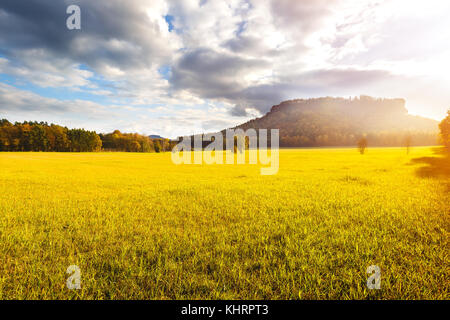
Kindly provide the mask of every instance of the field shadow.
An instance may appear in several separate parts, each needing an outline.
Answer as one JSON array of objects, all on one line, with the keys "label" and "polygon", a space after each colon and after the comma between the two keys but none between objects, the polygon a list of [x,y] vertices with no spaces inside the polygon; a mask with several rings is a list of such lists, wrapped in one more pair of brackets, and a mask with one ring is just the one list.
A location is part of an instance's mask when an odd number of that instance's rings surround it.
[{"label": "field shadow", "polygon": [[411,160],[412,164],[423,164],[426,165],[417,169],[416,173],[419,177],[426,178],[446,178],[450,177],[450,152],[444,148],[433,148],[433,153],[437,156],[415,158]]}]

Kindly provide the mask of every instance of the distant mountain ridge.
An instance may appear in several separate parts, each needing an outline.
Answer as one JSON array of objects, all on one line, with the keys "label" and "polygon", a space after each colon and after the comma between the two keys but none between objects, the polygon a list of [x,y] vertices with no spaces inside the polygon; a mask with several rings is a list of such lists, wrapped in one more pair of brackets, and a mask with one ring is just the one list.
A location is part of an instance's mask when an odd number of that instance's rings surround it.
[{"label": "distant mountain ridge", "polygon": [[341,146],[353,146],[362,136],[366,136],[371,146],[402,146],[409,135],[413,145],[437,145],[438,127],[438,121],[408,114],[404,99],[384,99],[365,96],[360,97],[347,99],[330,97],[307,99],[288,100],[272,107],[270,111],[262,117],[254,119],[236,127],[246,130],[250,128],[261,129],[280,129],[280,146],[285,147]]}]

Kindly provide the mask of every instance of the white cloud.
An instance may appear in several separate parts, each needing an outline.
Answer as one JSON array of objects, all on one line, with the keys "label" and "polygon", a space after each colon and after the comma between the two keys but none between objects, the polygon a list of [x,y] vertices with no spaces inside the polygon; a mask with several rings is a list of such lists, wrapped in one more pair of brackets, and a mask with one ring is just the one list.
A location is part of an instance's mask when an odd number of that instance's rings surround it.
[{"label": "white cloud", "polygon": [[[103,130],[117,124],[123,130],[136,130],[173,136],[180,134],[182,130],[211,130],[216,125],[235,124],[259,113],[263,113],[283,99],[313,97],[320,95],[368,95],[404,97],[412,112],[438,118],[443,116],[450,103],[445,86],[449,79],[450,65],[447,61],[450,50],[450,5],[448,1],[356,0],[323,0],[309,1],[287,0],[233,0],[229,1],[167,0],[144,1],[138,0],[79,1],[82,12],[82,31],[71,33],[57,23],[64,18],[64,4],[34,0],[27,7],[8,2],[0,3],[0,72],[41,87],[64,88],[106,97],[110,102],[108,106],[92,103],[93,110],[119,110],[120,120],[105,120],[98,125]],[[62,108],[60,103],[23,91],[20,105],[24,111],[28,102],[38,100],[40,108],[49,111],[54,107],[55,114],[67,112],[67,118],[74,123],[92,115],[92,109],[78,108],[78,116],[69,116],[73,111]],[[16,96],[15,88],[2,86],[2,96],[12,105],[5,107],[10,111],[17,107],[7,91]],[[172,15],[174,31],[170,32],[165,15]],[[126,103],[133,111],[129,109],[120,106]]]}]

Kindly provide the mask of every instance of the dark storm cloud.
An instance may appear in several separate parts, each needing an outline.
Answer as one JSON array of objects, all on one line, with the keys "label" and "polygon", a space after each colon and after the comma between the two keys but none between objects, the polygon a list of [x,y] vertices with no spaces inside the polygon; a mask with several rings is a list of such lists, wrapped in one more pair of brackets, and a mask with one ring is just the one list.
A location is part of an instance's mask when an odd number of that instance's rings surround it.
[{"label": "dark storm cloud", "polygon": [[2,0],[0,3],[0,40],[2,51],[11,52],[15,49],[40,48],[48,48],[59,51],[68,46],[65,40],[66,29],[64,29],[66,16],[65,13],[66,7],[64,1],[36,0],[23,1],[11,0]]},{"label": "dark storm cloud", "polygon": [[[158,24],[148,18],[145,11],[133,1],[127,5],[122,1],[112,0],[106,1],[96,1],[80,0],[76,1],[32,0],[23,1],[11,0],[1,0],[0,5],[0,42],[1,52],[8,57],[16,57],[18,50],[29,49],[43,49],[51,56],[61,56],[72,60],[77,63],[82,63],[94,68],[109,63],[124,69],[131,68],[146,67],[170,55],[165,42],[159,35],[161,31]],[[66,8],[72,4],[80,5],[81,11],[81,30],[74,31],[66,29]],[[116,41],[111,43],[107,41]]]},{"label": "dark storm cloud", "polygon": [[210,99],[234,99],[236,94],[243,89],[241,81],[244,76],[249,72],[268,67],[267,61],[258,59],[249,59],[243,58],[226,53],[219,53],[212,50],[202,48],[185,54],[172,69],[172,75],[170,80],[175,89],[187,89],[197,94],[202,97]]}]

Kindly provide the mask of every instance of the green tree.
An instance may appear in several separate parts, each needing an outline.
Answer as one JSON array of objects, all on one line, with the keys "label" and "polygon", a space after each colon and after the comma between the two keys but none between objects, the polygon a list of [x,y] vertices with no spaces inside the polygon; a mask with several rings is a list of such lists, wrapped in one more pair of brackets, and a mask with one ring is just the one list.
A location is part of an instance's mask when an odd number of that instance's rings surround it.
[{"label": "green tree", "polygon": [[100,151],[102,146],[102,142],[99,136],[95,132],[87,131],[83,129],[72,129],[68,131],[68,136],[70,140],[70,146],[71,144],[70,150],[73,152],[93,152]]},{"label": "green tree", "polygon": [[48,151],[48,141],[45,130],[43,126],[38,124],[32,125],[32,129],[30,133],[30,138],[32,149],[32,151]]}]

